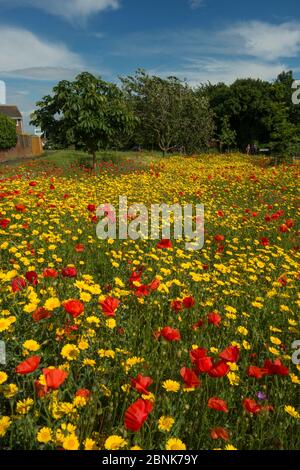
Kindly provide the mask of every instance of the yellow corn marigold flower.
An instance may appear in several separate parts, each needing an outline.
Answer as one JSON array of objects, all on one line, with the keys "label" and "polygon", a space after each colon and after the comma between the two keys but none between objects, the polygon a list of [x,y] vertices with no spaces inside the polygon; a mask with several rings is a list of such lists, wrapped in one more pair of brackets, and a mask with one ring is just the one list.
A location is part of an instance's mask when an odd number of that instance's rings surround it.
[{"label": "yellow corn marigold flower", "polygon": [[158,421],[158,427],[160,431],[164,431],[169,432],[173,426],[175,422],[174,418],[173,418],[169,416],[161,416],[159,420]]},{"label": "yellow corn marigold flower", "polygon": [[95,441],[92,439],[88,438],[84,441],[83,445],[84,443],[84,450],[89,451],[97,450],[97,447]]},{"label": "yellow corn marigold flower", "polygon": [[0,437],[4,437],[7,431],[11,424],[11,420],[8,416],[4,416],[0,418]]},{"label": "yellow corn marigold flower", "polygon": [[109,319],[107,319],[106,322],[106,327],[110,329],[114,329],[115,328],[117,323],[115,319],[111,318]]},{"label": "yellow corn marigold flower", "polygon": [[100,324],[100,319],[98,317],[94,316],[90,316],[86,318],[86,322],[89,324],[95,324],[97,326],[101,325]]},{"label": "yellow corn marigold flower", "polygon": [[19,389],[18,388],[15,384],[6,384],[5,386],[4,384],[2,391],[5,398],[12,398],[17,393]]},{"label": "yellow corn marigold flower", "polygon": [[132,447],[131,446],[130,450],[135,451],[139,451],[143,450],[140,446],[136,445]]},{"label": "yellow corn marigold flower", "polygon": [[44,305],[44,308],[47,310],[52,311],[57,308],[60,307],[61,304],[58,298],[50,297],[52,298],[47,299]]},{"label": "yellow corn marigold flower", "polygon": [[17,413],[22,414],[27,414],[30,410],[32,407],[34,403],[34,400],[30,398],[26,398],[28,399],[21,400],[17,402],[16,409]]},{"label": "yellow corn marigold flower", "polygon": [[166,446],[166,450],[171,450],[169,451],[178,450],[186,450],[186,446],[180,439],[176,438],[171,438],[167,441]]},{"label": "yellow corn marigold flower", "polygon": [[288,306],[284,305],[280,305],[280,311],[283,312],[289,312],[290,310]]},{"label": "yellow corn marigold flower", "polygon": [[72,361],[77,359],[80,353],[79,349],[74,345],[72,344],[67,344],[62,348],[61,353],[62,357],[66,358],[67,360]]},{"label": "yellow corn marigold flower", "polygon": [[180,383],[177,381],[169,380],[165,380],[162,385],[163,388],[168,392],[178,392],[180,388]]},{"label": "yellow corn marigold flower", "polygon": [[80,340],[78,344],[78,348],[81,350],[85,350],[89,348],[89,343],[85,340]]},{"label": "yellow corn marigold flower", "polygon": [[238,449],[236,448],[231,444],[227,444],[225,447],[225,450],[228,451],[235,451]]},{"label": "yellow corn marigold flower", "polygon": [[8,375],[4,372],[0,371],[0,385],[7,381],[8,377]]},{"label": "yellow corn marigold flower", "polygon": [[100,349],[97,351],[98,355],[102,358],[107,357],[109,357],[113,359],[115,358],[115,352],[113,350],[109,350]]},{"label": "yellow corn marigold flower", "polygon": [[40,346],[38,342],[34,340],[28,340],[23,343],[23,348],[31,352],[34,352],[39,350],[40,348]]},{"label": "yellow corn marigold flower", "polygon": [[37,441],[41,443],[47,444],[47,443],[51,442],[52,438],[52,433],[51,429],[47,427],[44,427],[40,429],[37,434]]},{"label": "yellow corn marigold flower", "polygon": [[286,413],[287,413],[294,418],[299,419],[300,419],[300,415],[294,407],[290,405],[286,405],[284,409]]},{"label": "yellow corn marigold flower", "polygon": [[296,374],[292,374],[291,372],[290,376],[292,383],[299,384],[300,384],[300,378],[297,377]]},{"label": "yellow corn marigold flower", "polygon": [[270,340],[271,342],[276,345],[280,345],[281,344],[281,340],[279,338],[272,336],[271,335]]},{"label": "yellow corn marigold flower", "polygon": [[70,433],[63,441],[63,448],[66,450],[74,451],[79,449],[79,442],[77,437],[74,433]]},{"label": "yellow corn marigold flower", "polygon": [[127,446],[127,441],[120,436],[116,435],[112,435],[106,439],[104,446],[106,450],[118,450]]},{"label": "yellow corn marigold flower", "polygon": [[237,332],[242,335],[245,336],[249,335],[248,334],[248,330],[244,327],[240,326],[237,328]]}]

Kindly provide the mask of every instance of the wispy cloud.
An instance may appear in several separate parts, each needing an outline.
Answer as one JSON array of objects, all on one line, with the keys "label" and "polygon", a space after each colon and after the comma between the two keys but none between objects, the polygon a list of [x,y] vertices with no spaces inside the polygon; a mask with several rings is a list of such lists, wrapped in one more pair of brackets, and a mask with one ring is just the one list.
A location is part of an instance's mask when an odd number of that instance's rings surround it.
[{"label": "wispy cloud", "polygon": [[196,9],[200,7],[204,3],[203,0],[189,0],[189,5],[191,9]]},{"label": "wispy cloud", "polygon": [[120,0],[0,0],[0,7],[1,5],[7,8],[13,8],[21,6],[24,7],[33,7],[44,11],[52,15],[59,16],[69,20],[78,19],[80,20],[88,17],[92,14],[98,13],[110,9],[117,10],[120,6]]},{"label": "wispy cloud", "polygon": [[0,42],[1,46],[0,63],[0,74],[3,76],[11,76],[38,79],[45,79],[49,80],[53,79],[68,78],[84,67],[84,64],[79,55],[69,50],[63,43],[47,42],[43,40],[29,31],[19,28],[0,26]]},{"label": "wispy cloud", "polygon": [[283,70],[289,68],[288,63],[290,58],[297,57],[300,53],[300,22],[288,22],[277,24],[255,21],[237,23],[209,32],[204,29],[192,29],[188,31],[159,31],[155,34],[135,33],[128,36],[126,41],[118,42],[112,50],[113,54],[130,57],[134,56],[139,63],[151,62],[151,68],[161,74],[176,75],[187,79],[193,83],[209,80],[213,82],[223,81],[231,82],[240,77],[251,77],[272,80]]}]

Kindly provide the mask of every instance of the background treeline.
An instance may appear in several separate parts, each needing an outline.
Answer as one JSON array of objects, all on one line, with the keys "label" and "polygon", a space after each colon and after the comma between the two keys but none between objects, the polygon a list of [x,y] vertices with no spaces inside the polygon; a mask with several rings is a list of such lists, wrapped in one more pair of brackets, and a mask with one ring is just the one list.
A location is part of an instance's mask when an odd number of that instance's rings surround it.
[{"label": "background treeline", "polygon": [[292,72],[282,72],[274,82],[251,79],[239,79],[229,86],[223,83],[215,85],[208,83],[193,87],[175,77],[164,78],[148,75],[144,70],[138,70],[134,76],[120,77],[120,86],[107,82],[87,72],[80,73],[73,82],[63,80],[55,86],[51,95],[45,96],[37,105],[37,109],[32,116],[31,124],[41,127],[45,134],[48,144],[55,148],[72,146],[86,150],[96,158],[96,151],[103,148],[118,149],[136,149],[159,150],[163,152],[180,152],[189,154],[215,148],[222,151],[226,151],[235,149],[244,151],[248,144],[269,147],[275,153],[290,155],[299,154],[300,107],[292,103],[292,84],[294,80]]}]

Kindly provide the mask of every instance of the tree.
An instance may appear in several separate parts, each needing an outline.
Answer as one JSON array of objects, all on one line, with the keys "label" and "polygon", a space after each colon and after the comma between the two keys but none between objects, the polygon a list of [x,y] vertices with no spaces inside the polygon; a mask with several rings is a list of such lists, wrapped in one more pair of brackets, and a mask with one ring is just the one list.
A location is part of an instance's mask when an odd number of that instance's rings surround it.
[{"label": "tree", "polygon": [[139,120],[135,133],[136,143],[147,148],[159,148],[164,154],[174,148],[185,148],[187,152],[192,152],[206,146],[211,137],[213,128],[213,121],[207,98],[198,96],[187,84],[174,77],[162,78],[148,75],[145,71],[139,69],[135,75],[121,78],[124,90]]},{"label": "tree", "polygon": [[0,150],[8,150],[16,146],[17,141],[17,137],[16,126],[15,122],[11,119],[2,114],[0,114]]},{"label": "tree", "polygon": [[233,147],[236,143],[236,131],[232,129],[231,129],[229,120],[228,116],[224,116],[222,120],[222,126],[219,138],[221,150],[222,152],[224,149],[228,150]]},{"label": "tree", "polygon": [[69,145],[73,145],[86,151],[93,156],[93,163],[95,167],[96,157],[96,151],[101,148],[105,148],[118,136],[131,132],[136,123],[136,119],[129,107],[121,90],[115,85],[104,81],[87,72],[83,72],[77,76],[73,82],[64,80],[58,83],[53,89],[53,94],[44,97],[37,105],[38,109],[34,113],[31,120],[31,124],[41,127],[46,134],[47,138],[52,138]]}]

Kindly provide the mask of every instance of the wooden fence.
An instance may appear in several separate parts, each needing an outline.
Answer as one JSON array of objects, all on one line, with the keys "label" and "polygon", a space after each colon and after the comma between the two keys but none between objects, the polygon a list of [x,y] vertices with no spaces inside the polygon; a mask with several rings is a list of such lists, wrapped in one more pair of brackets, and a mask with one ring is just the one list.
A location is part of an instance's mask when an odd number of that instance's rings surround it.
[{"label": "wooden fence", "polygon": [[13,148],[9,150],[5,151],[0,151],[0,162],[3,162],[17,159],[26,158],[42,155],[43,149],[41,138],[37,136],[33,136],[25,134],[19,134],[18,137],[17,145]]}]

